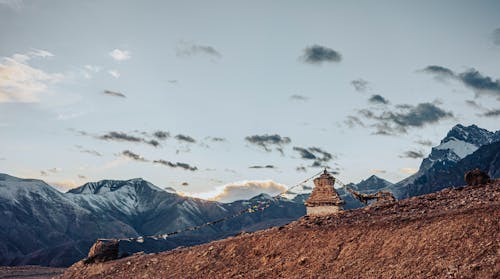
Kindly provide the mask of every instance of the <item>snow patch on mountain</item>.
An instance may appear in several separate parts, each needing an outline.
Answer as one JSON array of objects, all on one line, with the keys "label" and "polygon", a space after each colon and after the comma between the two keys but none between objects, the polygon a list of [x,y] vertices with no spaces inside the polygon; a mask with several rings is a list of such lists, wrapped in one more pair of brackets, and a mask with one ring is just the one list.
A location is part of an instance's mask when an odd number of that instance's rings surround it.
[{"label": "snow patch on mountain", "polygon": [[0,200],[4,199],[9,202],[14,203],[18,203],[20,198],[24,198],[29,197],[35,198],[39,200],[48,200],[56,198],[60,200],[65,199],[62,193],[61,193],[43,181],[35,179],[22,179],[18,178],[5,174],[0,174]]},{"label": "snow patch on mountain", "polygon": [[467,155],[471,154],[479,148],[475,145],[467,142],[455,139],[451,139],[451,140],[444,142],[434,148],[441,150],[445,150],[447,149],[453,152],[461,159],[465,158]]}]

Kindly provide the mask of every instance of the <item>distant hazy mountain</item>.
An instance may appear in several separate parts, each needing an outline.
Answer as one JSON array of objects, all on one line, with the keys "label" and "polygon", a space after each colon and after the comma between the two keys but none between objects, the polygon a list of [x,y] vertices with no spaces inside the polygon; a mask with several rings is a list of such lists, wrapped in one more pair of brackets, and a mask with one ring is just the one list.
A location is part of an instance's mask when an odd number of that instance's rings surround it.
[{"label": "distant hazy mountain", "polygon": [[386,189],[392,186],[394,184],[390,182],[379,177],[375,175],[373,175],[368,178],[364,180],[357,184],[352,184],[352,183],[347,186],[349,186],[357,191],[369,193],[374,192],[376,192],[380,190]]}]

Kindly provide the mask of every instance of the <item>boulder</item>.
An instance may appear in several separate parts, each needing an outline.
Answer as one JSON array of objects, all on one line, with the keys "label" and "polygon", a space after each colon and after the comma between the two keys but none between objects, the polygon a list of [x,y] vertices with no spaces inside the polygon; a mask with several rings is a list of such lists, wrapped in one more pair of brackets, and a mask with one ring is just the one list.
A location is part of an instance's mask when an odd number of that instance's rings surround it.
[{"label": "boulder", "polygon": [[477,168],[475,169],[467,172],[464,176],[464,178],[468,186],[481,185],[489,183],[491,180],[488,174],[484,172]]},{"label": "boulder", "polygon": [[119,257],[119,240],[97,240],[90,249],[89,253],[87,257],[84,261],[86,264],[102,262],[118,259]]}]

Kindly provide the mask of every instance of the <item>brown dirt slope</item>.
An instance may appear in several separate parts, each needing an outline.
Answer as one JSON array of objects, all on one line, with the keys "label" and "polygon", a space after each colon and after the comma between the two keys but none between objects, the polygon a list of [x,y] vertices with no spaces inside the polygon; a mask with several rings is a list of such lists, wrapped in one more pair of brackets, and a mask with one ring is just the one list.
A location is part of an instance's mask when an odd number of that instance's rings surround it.
[{"label": "brown dirt slope", "polygon": [[189,248],[182,248],[158,254],[137,255],[109,262],[86,265],[80,262],[67,269],[62,278],[500,278],[500,179],[488,185],[452,189],[391,203],[348,211],[336,216],[320,217],[305,217],[286,226],[243,235]]}]

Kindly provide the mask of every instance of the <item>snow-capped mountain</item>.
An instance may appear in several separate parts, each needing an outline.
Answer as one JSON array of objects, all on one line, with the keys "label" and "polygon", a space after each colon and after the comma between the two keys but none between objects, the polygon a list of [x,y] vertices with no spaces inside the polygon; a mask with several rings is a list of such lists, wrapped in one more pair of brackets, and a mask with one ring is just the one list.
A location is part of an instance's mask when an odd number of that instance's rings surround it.
[{"label": "snow-capped mountain", "polygon": [[[500,131],[492,132],[474,125],[466,126],[459,124],[452,128],[438,146],[432,148],[431,154],[423,160],[418,172],[388,188],[395,194],[397,198],[402,198],[434,192],[453,185],[460,185],[464,183],[463,178],[464,172],[473,169],[477,167],[489,173],[490,176],[497,177],[500,167],[495,156],[500,156],[498,152],[497,146],[500,142]],[[477,158],[473,161],[471,158]]]},{"label": "snow-capped mountain", "polygon": [[480,128],[474,124],[466,127],[460,124],[456,124],[447,134],[446,137],[442,140],[438,146],[432,148],[430,155],[426,158],[423,161],[420,168],[422,170],[427,170],[435,164],[445,162],[457,162],[476,151],[479,147],[493,142],[500,141],[500,131],[495,132],[491,132],[485,129]]},{"label": "snow-capped mountain", "polygon": [[133,229],[126,224],[96,216],[90,211],[80,206],[64,194],[40,180],[16,178],[5,174],[0,174],[0,265],[11,264],[38,264],[58,266],[63,265],[81,254],[81,250],[85,251],[96,237],[109,237],[113,235],[122,236],[136,233]]},{"label": "snow-capped mountain", "polygon": [[[67,266],[84,257],[97,238],[118,238],[157,235],[178,230],[231,216],[252,205],[264,201],[269,201],[270,196],[260,195],[247,201],[239,201],[227,204],[180,196],[170,189],[162,189],[142,179],[121,180],[105,180],[89,183],[63,194],[41,180],[15,178],[5,174],[0,174],[0,265],[16,265],[37,264],[55,266]],[[304,205],[285,200],[273,200],[270,207],[260,214],[246,214],[223,223],[192,232],[181,233],[151,247],[145,249],[150,252],[172,249],[178,246],[186,246],[198,244],[233,235],[243,230],[250,231],[287,223],[305,214]]]}]

